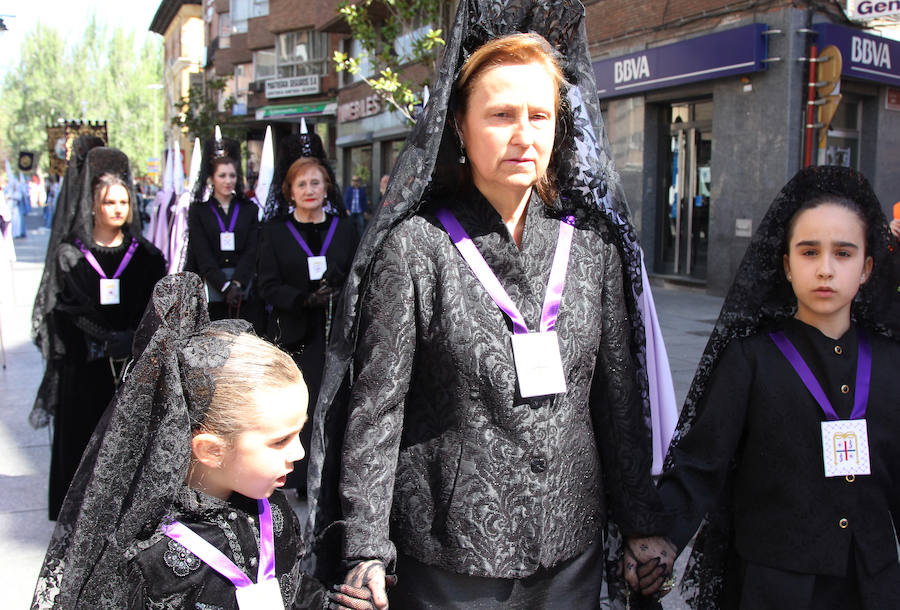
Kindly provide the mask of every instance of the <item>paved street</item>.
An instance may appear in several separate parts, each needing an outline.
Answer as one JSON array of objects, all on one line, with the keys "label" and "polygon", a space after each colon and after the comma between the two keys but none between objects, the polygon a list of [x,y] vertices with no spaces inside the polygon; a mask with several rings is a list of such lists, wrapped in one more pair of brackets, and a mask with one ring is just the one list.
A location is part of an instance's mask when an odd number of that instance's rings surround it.
[{"label": "paved street", "polygon": [[[3,576],[4,608],[27,608],[46,545],[52,531],[52,523],[46,519],[47,474],[50,456],[50,437],[47,429],[33,430],[26,421],[42,372],[42,361],[39,353],[30,340],[30,318],[33,298],[40,279],[49,232],[41,227],[40,211],[36,210],[27,218],[28,238],[15,240],[17,259],[10,273],[0,270],[0,330],[5,348],[6,368],[0,371],[0,463],[0,572]],[[696,365],[722,301],[691,289],[660,286],[653,290],[668,350],[679,404],[685,396]],[[672,609],[684,607],[672,594],[665,607]]]}]

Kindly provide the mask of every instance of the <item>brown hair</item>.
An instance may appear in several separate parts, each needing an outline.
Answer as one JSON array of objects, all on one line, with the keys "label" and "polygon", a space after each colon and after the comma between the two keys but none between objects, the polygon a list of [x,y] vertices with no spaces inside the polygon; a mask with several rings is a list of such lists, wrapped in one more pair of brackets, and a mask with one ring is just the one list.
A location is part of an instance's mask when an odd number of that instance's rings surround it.
[{"label": "brown hair", "polygon": [[214,175],[219,167],[219,166],[227,164],[231,164],[236,173],[237,173],[239,165],[237,161],[231,157],[225,156],[215,157],[211,160],[210,165],[210,176]]},{"label": "brown hair", "polygon": [[[466,113],[471,93],[480,76],[489,69],[498,66],[507,65],[538,64],[542,66],[555,85],[555,105],[557,117],[561,111],[561,90],[567,83],[561,67],[558,55],[551,45],[540,35],[533,33],[518,33],[491,40],[480,47],[468,58],[462,67],[454,87],[455,102],[452,112],[454,122]],[[535,187],[543,200],[548,203],[553,203],[558,192],[552,155],[546,174],[540,178]],[[470,169],[464,169],[467,181],[471,182]]]},{"label": "brown hair", "polygon": [[126,221],[127,224],[131,224],[133,220],[133,208],[131,192],[127,183],[122,177],[117,174],[111,172],[107,172],[95,177],[92,183],[92,187],[93,207],[96,208],[101,202],[101,198],[105,196],[108,189],[112,186],[122,186],[125,190],[128,197],[129,206]]},{"label": "brown hair", "polygon": [[239,433],[253,427],[253,423],[258,415],[248,408],[249,398],[257,388],[280,388],[304,382],[302,376],[292,357],[273,344],[245,331],[236,337],[222,331],[215,331],[211,334],[231,343],[229,356],[224,365],[213,373],[215,389],[205,416],[198,431],[212,433],[231,441]]},{"label": "brown hair", "polygon": [[300,157],[292,163],[287,172],[284,180],[282,184],[282,193],[286,201],[291,201],[292,194],[291,189],[292,184],[298,175],[306,171],[310,167],[315,167],[319,169],[323,178],[324,188],[327,197],[328,192],[331,190],[332,186],[330,178],[326,169],[316,157]]}]

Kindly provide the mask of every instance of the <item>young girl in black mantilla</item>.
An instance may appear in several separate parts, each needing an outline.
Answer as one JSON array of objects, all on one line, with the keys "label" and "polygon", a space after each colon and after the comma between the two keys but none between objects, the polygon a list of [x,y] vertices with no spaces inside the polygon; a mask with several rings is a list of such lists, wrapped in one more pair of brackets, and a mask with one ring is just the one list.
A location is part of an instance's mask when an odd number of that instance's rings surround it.
[{"label": "young girl in black mantilla", "polygon": [[[265,610],[326,607],[330,600],[321,585],[300,570],[302,545],[298,518],[279,490],[296,461],[305,457],[298,435],[306,420],[307,393],[302,376],[289,355],[249,332],[250,324],[242,320],[209,321],[200,277],[188,273],[166,277],[158,283],[135,340],[136,363],[94,436],[67,495],[39,577],[32,608],[167,608]],[[344,587],[342,599],[366,604],[352,590]]]},{"label": "young girl in black mantilla", "polygon": [[[680,550],[687,545],[704,516],[708,519],[697,538],[682,588],[693,608],[788,609],[896,609],[900,594],[896,525],[900,516],[900,420],[896,376],[899,354],[896,244],[879,203],[864,177],[850,168],[818,167],[800,171],[786,186],[770,208],[744,258],[694,380],[660,486],[661,495],[676,518],[668,536]],[[645,593],[666,593],[673,583],[650,578],[638,584],[641,566],[625,558],[630,582]]]}]

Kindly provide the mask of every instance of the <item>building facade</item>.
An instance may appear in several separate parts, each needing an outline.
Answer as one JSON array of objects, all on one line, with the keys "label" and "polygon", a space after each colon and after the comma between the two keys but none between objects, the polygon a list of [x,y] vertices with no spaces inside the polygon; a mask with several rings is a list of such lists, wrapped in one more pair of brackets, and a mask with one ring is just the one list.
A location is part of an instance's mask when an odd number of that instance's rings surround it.
[{"label": "building facade", "polygon": [[[604,0],[587,6],[587,25],[599,94],[613,153],[642,242],[649,271],[657,276],[703,287],[717,295],[726,291],[754,230],[780,188],[805,162],[807,154],[815,164],[842,164],[861,170],[871,181],[887,212],[900,195],[900,73],[900,44],[847,20],[837,3],[812,3],[807,7],[785,1],[751,2],[684,0],[662,3]],[[828,130],[819,130],[817,112],[807,119],[811,47],[818,53],[833,45],[841,56],[840,101]]]},{"label": "building facade", "polygon": [[[202,17],[201,0],[162,0],[149,29],[153,32],[162,35],[164,42],[164,69],[162,86],[164,102],[164,123],[162,127],[162,148],[168,149],[176,138],[182,152],[188,160],[192,152],[193,144],[188,135],[172,124],[176,109],[176,103],[187,96],[191,86],[202,86],[205,79],[203,66],[205,62],[206,50],[205,28]],[[157,150],[155,154],[160,155],[163,150]]]}]

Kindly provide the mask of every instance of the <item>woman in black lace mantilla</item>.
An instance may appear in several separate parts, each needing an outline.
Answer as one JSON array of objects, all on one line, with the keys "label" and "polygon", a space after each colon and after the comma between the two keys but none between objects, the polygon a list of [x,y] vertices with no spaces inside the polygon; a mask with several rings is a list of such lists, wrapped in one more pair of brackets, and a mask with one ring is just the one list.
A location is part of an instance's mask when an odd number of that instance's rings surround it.
[{"label": "woman in black lace mantilla", "polygon": [[[665,516],[650,479],[649,405],[642,316],[637,304],[642,291],[640,254],[609,154],[588,56],[581,3],[461,1],[433,93],[396,166],[382,204],[362,242],[350,274],[326,364],[310,466],[310,510],[316,569],[324,578],[372,588],[378,608],[385,604],[383,583],[398,576],[398,584],[387,592],[392,607],[551,607],[596,607],[606,581],[612,598],[622,602],[624,591],[604,574],[607,559],[618,552],[618,531],[638,536],[665,530]],[[516,328],[537,331],[557,246],[571,236],[570,256],[555,323],[563,385],[525,390],[531,374],[517,372],[510,344],[514,323],[493,301],[448,234],[448,215],[456,219],[520,313]],[[673,559],[655,557],[667,571]]]}]

